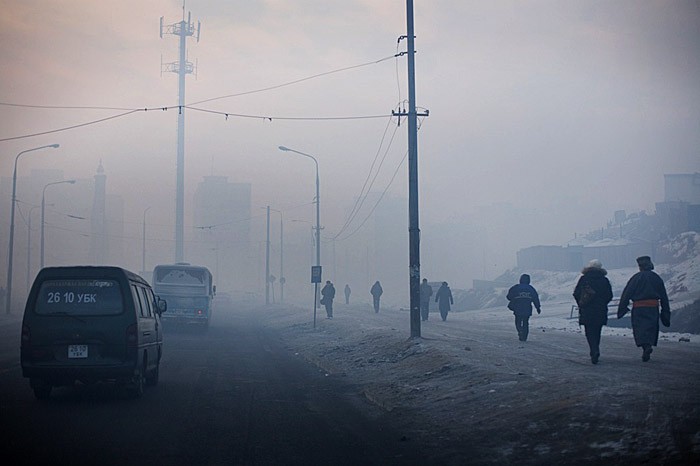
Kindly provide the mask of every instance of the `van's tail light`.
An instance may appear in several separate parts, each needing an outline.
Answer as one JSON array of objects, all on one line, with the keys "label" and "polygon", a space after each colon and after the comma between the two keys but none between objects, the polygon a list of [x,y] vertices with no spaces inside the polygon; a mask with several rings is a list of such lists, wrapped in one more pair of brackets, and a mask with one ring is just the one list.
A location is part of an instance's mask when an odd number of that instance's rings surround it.
[{"label": "van's tail light", "polygon": [[22,327],[21,340],[21,346],[30,346],[31,342],[31,334],[30,329],[27,325],[23,325]]},{"label": "van's tail light", "polygon": [[137,340],[138,342],[137,333],[137,324],[132,324],[127,327],[126,332],[126,340],[127,348],[133,348],[137,346]]},{"label": "van's tail light", "polygon": [[203,314],[203,310],[202,309],[198,309],[197,312],[198,315],[202,315]]}]

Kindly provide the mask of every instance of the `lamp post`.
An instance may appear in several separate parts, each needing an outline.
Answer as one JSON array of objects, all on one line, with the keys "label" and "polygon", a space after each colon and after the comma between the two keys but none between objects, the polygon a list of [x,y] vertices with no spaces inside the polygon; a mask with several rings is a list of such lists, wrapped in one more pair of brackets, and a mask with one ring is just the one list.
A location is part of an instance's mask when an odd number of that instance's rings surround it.
[{"label": "lamp post", "polygon": [[[321,263],[320,258],[320,230],[321,232],[320,223],[320,197],[319,168],[317,159],[311,155],[283,146],[278,146],[279,150],[289,152],[293,152],[311,159],[314,161],[316,170],[316,200],[315,198],[316,206],[316,265],[320,267]],[[318,283],[315,283],[314,302],[314,327],[315,325],[315,320],[318,297]]]},{"label": "lamp post", "polygon": [[45,195],[46,189],[50,186],[54,185],[67,183],[71,184],[75,184],[77,180],[65,180],[63,181],[53,182],[45,185],[42,191],[41,214],[41,233],[40,256],[40,265],[42,269],[44,266],[44,261],[45,227]]},{"label": "lamp post", "polygon": [[280,151],[284,151],[293,152],[310,158],[314,161],[316,169],[316,240],[316,265],[321,266],[320,257],[320,202],[319,179],[319,173],[318,162],[316,158],[308,154],[292,149],[288,148],[284,146],[279,146]]},{"label": "lamp post", "polygon": [[29,293],[30,286],[31,264],[31,222],[32,214],[35,209],[41,206],[33,206],[29,211],[28,215],[27,226],[27,268],[26,285],[27,293]]},{"label": "lamp post", "polygon": [[11,204],[11,215],[9,240],[8,257],[8,266],[6,288],[6,312],[8,315],[11,311],[12,272],[13,260],[14,225],[16,194],[17,166],[18,160],[21,155],[25,153],[46,148],[58,148],[60,144],[52,144],[29,149],[21,152],[17,154],[14,164],[13,177]]},{"label": "lamp post", "polygon": [[146,214],[151,208],[150,206],[144,209],[143,216],[143,224],[142,247],[142,274],[145,274],[146,270],[146,262],[145,264],[146,258]]}]

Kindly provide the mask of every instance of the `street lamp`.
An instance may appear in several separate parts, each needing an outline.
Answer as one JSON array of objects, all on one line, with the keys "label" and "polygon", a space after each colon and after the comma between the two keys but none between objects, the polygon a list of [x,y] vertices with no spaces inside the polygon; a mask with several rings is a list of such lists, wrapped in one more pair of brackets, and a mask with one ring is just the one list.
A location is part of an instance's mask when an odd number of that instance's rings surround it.
[{"label": "street lamp", "polygon": [[41,234],[40,257],[40,266],[43,270],[44,264],[44,255],[45,233],[45,195],[46,189],[50,186],[54,185],[67,183],[71,184],[75,184],[77,180],[64,180],[46,184],[42,190],[41,213]]},{"label": "street lamp", "polygon": [[143,215],[143,224],[142,257],[142,274],[145,274],[146,270],[145,257],[146,259],[146,213],[151,209],[151,205],[144,210]]},{"label": "street lamp", "polygon": [[292,149],[288,148],[284,146],[279,146],[279,150],[284,151],[293,152],[307,157],[312,159],[315,163],[316,171],[316,215],[316,265],[321,266],[320,257],[320,203],[319,180],[319,173],[318,162],[315,157],[305,153]]},{"label": "street lamp", "polygon": [[[316,170],[316,248],[316,265],[320,267],[321,264],[320,259],[320,230],[321,232],[320,223],[320,206],[319,173],[318,162],[316,158],[311,155],[283,146],[278,146],[279,150],[287,152],[293,152],[311,159],[314,161]],[[318,298],[318,283],[315,283],[314,302],[314,326],[315,328],[316,314],[316,310]]]},{"label": "street lamp", "polygon": [[13,181],[11,203],[11,215],[9,240],[8,257],[8,267],[6,289],[6,312],[8,315],[11,311],[12,272],[13,260],[14,225],[16,194],[17,167],[18,159],[22,154],[46,148],[58,148],[60,144],[51,144],[30,149],[20,152],[15,158],[13,174]]}]

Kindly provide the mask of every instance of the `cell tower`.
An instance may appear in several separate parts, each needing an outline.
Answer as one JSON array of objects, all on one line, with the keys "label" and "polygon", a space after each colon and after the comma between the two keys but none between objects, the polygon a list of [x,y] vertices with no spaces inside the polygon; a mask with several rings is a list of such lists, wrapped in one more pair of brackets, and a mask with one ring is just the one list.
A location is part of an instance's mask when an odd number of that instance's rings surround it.
[{"label": "cell tower", "polygon": [[176,196],[175,217],[175,241],[176,245],[175,262],[184,262],[184,139],[185,99],[185,76],[197,71],[195,66],[187,60],[186,45],[186,38],[196,34],[196,39],[199,43],[201,24],[198,20],[196,28],[191,20],[191,11],[185,21],[185,7],[183,1],[183,19],[179,22],[164,26],[164,18],[160,17],[160,37],[163,38],[163,34],[170,34],[179,36],[179,61],[170,63],[161,63],[161,71],[177,73],[179,84],[179,99],[177,153]]}]

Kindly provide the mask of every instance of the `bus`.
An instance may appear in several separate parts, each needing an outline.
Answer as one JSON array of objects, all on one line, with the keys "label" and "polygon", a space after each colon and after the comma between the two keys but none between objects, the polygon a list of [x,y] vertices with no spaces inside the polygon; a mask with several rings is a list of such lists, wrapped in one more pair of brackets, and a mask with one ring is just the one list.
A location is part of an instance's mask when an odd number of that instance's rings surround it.
[{"label": "bus", "polygon": [[212,300],[216,291],[212,275],[208,268],[187,263],[160,264],[154,268],[152,281],[154,293],[167,302],[168,312],[163,315],[163,321],[184,324],[198,324],[207,328],[212,318]]}]

